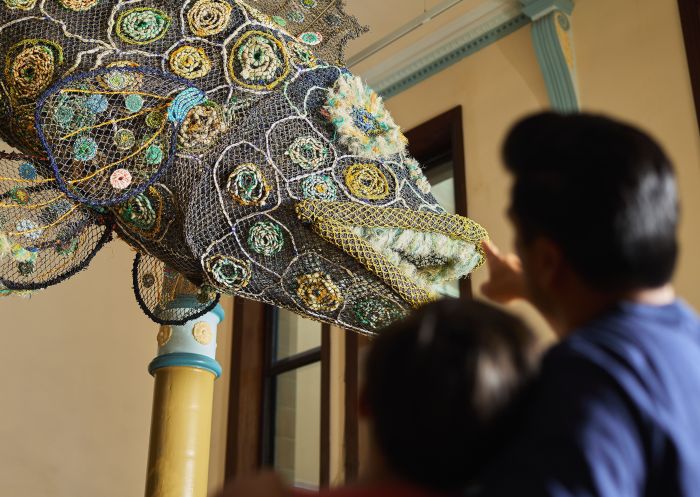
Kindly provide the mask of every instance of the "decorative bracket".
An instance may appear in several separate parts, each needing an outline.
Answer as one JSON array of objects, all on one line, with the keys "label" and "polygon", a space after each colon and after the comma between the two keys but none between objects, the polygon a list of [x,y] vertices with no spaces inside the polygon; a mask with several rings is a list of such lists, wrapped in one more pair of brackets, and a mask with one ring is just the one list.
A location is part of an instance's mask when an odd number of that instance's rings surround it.
[{"label": "decorative bracket", "polygon": [[561,112],[578,112],[580,107],[570,16],[573,11],[574,5],[573,0],[521,0],[523,7],[523,13],[532,20],[532,33],[534,46],[540,67],[544,77],[551,104],[554,109]]}]

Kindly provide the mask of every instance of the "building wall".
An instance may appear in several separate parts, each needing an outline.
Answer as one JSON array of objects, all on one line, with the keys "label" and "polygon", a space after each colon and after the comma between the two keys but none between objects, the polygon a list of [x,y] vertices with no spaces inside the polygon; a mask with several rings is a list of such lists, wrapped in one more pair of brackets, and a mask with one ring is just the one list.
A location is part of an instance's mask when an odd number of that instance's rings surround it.
[{"label": "building wall", "polygon": [[[19,497],[116,497],[144,495],[152,399],[153,381],[146,369],[156,352],[156,334],[159,328],[141,312],[133,297],[130,268],[134,253],[120,240],[106,246],[96,257],[89,269],[60,285],[37,293],[29,299],[5,298],[0,300],[0,400],[0,495]],[[221,326],[218,357],[226,372],[216,383],[210,488],[220,488],[223,479],[230,342],[231,300],[223,301],[228,315]]]}]

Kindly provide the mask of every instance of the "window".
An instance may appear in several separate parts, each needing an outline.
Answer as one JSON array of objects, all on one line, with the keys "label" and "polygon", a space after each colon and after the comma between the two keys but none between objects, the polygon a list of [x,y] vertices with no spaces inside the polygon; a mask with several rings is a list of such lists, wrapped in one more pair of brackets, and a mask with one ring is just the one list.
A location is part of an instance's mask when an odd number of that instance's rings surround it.
[{"label": "window", "polygon": [[287,310],[268,307],[268,318],[271,324],[265,387],[265,421],[263,425],[263,463],[275,469],[290,483],[296,487],[307,489],[319,489],[323,480],[321,460],[322,452],[322,425],[321,420],[322,404],[325,400],[322,385],[323,347],[328,338],[321,323],[303,318]]},{"label": "window", "polygon": [[236,299],[234,314],[234,333],[230,390],[226,472],[228,478],[256,471],[261,467],[273,467],[294,486],[307,489],[316,489],[327,485],[329,480],[330,340],[328,326],[298,316],[292,312],[249,300]]}]

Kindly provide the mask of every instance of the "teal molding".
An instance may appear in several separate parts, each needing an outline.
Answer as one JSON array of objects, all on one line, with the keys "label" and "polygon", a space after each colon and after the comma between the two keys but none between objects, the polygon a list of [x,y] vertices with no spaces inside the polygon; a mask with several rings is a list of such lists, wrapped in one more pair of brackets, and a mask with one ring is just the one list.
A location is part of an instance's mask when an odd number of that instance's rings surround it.
[{"label": "teal molding", "polygon": [[[201,307],[202,304],[198,301],[197,297],[193,295],[186,295],[184,294],[176,296],[176,298],[167,305],[167,309],[195,309]],[[222,306],[218,303],[210,312],[215,314],[219,318],[219,322],[223,321],[225,317],[225,312]]]},{"label": "teal molding", "polygon": [[534,21],[539,19],[556,11],[563,12],[568,15],[572,14],[574,7],[573,0],[520,0],[523,5],[522,12]]},{"label": "teal molding", "polygon": [[219,319],[219,322],[223,322],[223,321],[225,317],[225,312],[221,304],[217,304],[211,312],[215,314]]},{"label": "teal molding", "polygon": [[172,353],[156,357],[149,365],[148,370],[152,376],[157,370],[168,367],[191,367],[201,369],[212,372],[217,378],[221,376],[222,368],[220,364],[215,360],[209,357],[203,355],[190,353]]},{"label": "teal molding", "polygon": [[377,89],[382,98],[389,98],[398,94],[436,74],[467,57],[529,24],[530,20],[525,14],[520,14],[483,34],[459,46],[455,49],[386,87]]},{"label": "teal molding", "polygon": [[569,17],[563,12],[556,10],[534,21],[532,25],[532,33],[533,43],[538,61],[544,78],[551,105],[554,110],[565,113],[578,112],[580,107],[573,50],[573,43],[570,33],[571,29]]},{"label": "teal molding", "polygon": [[182,295],[177,295],[175,299],[168,303],[167,308],[170,309],[193,309],[201,307],[202,305],[197,299],[196,295],[180,294]]}]

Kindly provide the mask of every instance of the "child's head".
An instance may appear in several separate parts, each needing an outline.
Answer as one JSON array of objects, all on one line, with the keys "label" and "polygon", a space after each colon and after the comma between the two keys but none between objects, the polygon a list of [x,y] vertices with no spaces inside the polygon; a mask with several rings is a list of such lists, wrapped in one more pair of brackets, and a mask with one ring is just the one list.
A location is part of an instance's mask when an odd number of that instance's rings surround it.
[{"label": "child's head", "polygon": [[366,380],[362,403],[371,421],[376,444],[390,470],[403,479],[422,486],[442,490],[458,489],[470,483],[474,476],[512,430],[513,409],[536,365],[536,342],[533,334],[520,320],[486,304],[448,299],[427,305],[406,319],[387,328],[374,342],[366,361]]}]

